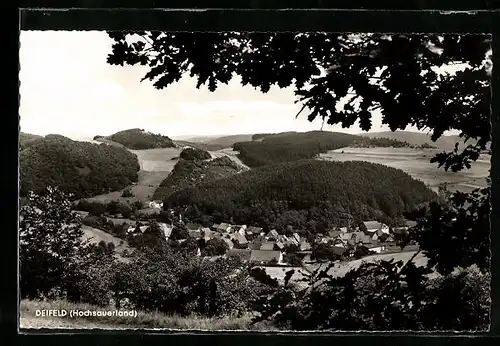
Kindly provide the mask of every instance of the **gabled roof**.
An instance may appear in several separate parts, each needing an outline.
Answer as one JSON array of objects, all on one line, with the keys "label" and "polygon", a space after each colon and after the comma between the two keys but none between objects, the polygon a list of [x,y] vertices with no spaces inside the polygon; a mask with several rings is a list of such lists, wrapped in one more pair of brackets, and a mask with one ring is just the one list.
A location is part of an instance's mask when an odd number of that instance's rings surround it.
[{"label": "gabled roof", "polygon": [[229,249],[233,249],[234,245],[234,244],[230,239],[224,238],[223,240],[225,241],[229,248]]},{"label": "gabled roof", "polygon": [[346,241],[352,238],[352,234],[348,233],[341,233],[338,238],[341,240]]},{"label": "gabled roof", "polygon": [[279,251],[254,250],[251,250],[250,261],[253,262],[270,262],[273,260],[279,261],[281,256],[281,252]]},{"label": "gabled roof", "polygon": [[283,242],[279,241],[277,243],[276,241],[276,246],[281,250],[283,250],[285,246]]},{"label": "gabled roof", "polygon": [[261,227],[249,226],[251,227],[247,227],[247,231],[248,230],[255,234],[259,234],[262,230],[262,228]]},{"label": "gabled roof", "polygon": [[158,223],[158,225],[162,231],[165,237],[165,238],[169,238],[171,234],[173,229],[166,224],[164,223]]},{"label": "gabled roof", "polygon": [[229,224],[225,223],[221,223],[217,228],[220,230],[226,231],[230,226]]},{"label": "gabled roof", "polygon": [[240,234],[241,233],[238,233],[236,234],[234,239],[236,239],[237,240],[239,244],[248,244],[248,241],[245,236]]},{"label": "gabled roof", "polygon": [[377,230],[382,229],[385,225],[377,221],[364,221],[363,223],[367,229],[368,230]]},{"label": "gabled roof", "polygon": [[358,242],[363,241],[363,237],[365,236],[364,232],[363,232],[357,231],[359,232],[353,232],[351,236],[351,240],[352,239],[356,242]]},{"label": "gabled roof", "polygon": [[328,232],[329,237],[331,237],[333,239],[337,238],[340,234],[341,232],[337,230],[332,230]]},{"label": "gabled roof", "polygon": [[367,235],[364,235],[362,239],[363,244],[371,244],[372,240],[371,236]]},{"label": "gabled roof", "polygon": [[332,249],[333,253],[336,255],[342,256],[347,250],[347,249],[343,247],[333,246]]},{"label": "gabled roof", "polygon": [[267,235],[269,237],[271,237],[278,238],[279,236],[278,232],[274,229],[270,231],[269,231]]},{"label": "gabled roof", "polygon": [[293,238],[298,242],[302,241],[301,240],[301,238],[299,234],[295,232],[294,234],[293,232]]},{"label": "gabled roof", "polygon": [[253,250],[258,250],[260,249],[262,245],[262,241],[260,240],[255,240],[250,243],[250,248]]},{"label": "gabled roof", "polygon": [[348,232],[348,228],[346,227],[341,227],[340,229],[341,233],[347,233]]},{"label": "gabled roof", "polygon": [[262,243],[262,246],[261,244],[260,250],[264,250],[269,251],[274,249],[275,243],[276,242],[269,241],[271,242],[266,242]]}]

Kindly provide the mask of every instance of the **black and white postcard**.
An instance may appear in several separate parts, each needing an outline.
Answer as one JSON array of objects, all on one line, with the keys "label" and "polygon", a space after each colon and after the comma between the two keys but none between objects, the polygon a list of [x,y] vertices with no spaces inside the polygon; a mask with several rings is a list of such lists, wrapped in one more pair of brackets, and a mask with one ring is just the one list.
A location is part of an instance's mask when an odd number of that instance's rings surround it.
[{"label": "black and white postcard", "polygon": [[143,329],[276,332],[399,331],[488,331],[490,324],[490,242],[491,36],[486,34],[429,34],[288,32],[22,31],[20,35],[19,247],[20,327],[24,329]]}]

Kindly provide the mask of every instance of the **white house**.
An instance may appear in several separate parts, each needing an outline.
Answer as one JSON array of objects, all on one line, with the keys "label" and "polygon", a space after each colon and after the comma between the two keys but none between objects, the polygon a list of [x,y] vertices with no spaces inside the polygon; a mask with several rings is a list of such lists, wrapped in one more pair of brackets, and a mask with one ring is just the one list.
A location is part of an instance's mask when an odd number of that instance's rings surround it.
[{"label": "white house", "polygon": [[163,202],[161,201],[150,201],[149,204],[149,208],[160,209],[160,211],[163,207]]},{"label": "white house", "polygon": [[378,231],[380,231],[384,233],[389,234],[389,226],[386,225],[377,221],[364,221],[363,223],[366,228],[367,232],[372,234]]},{"label": "white house", "polygon": [[166,240],[168,240],[171,235],[173,228],[165,223],[158,223],[158,224],[164,235]]}]

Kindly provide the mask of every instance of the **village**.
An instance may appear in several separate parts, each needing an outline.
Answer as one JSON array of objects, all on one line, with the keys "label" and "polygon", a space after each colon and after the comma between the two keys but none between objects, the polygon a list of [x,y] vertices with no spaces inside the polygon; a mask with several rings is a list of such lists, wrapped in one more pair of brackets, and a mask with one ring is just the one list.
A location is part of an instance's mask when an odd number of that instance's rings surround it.
[{"label": "village", "polygon": [[[404,247],[400,246],[401,242],[408,238],[408,230],[416,225],[415,221],[405,220],[406,226],[392,228],[380,222],[372,220],[362,222],[359,226],[345,227],[335,227],[324,233],[317,233],[313,239],[302,236],[299,230],[291,231],[286,234],[280,234],[274,229],[267,230],[260,227],[245,225],[235,225],[227,223],[213,224],[210,228],[191,222],[184,223],[181,214],[178,221],[186,226],[188,237],[197,241],[203,239],[205,243],[215,239],[221,240],[227,245],[225,254],[213,256],[203,256],[206,260],[214,260],[221,257],[239,257],[241,261],[246,262],[259,266],[304,266],[315,263],[329,261],[347,261],[375,254],[392,253],[417,250],[417,246],[411,241],[407,241]],[[174,225],[161,222],[157,222],[166,240],[170,240]],[[160,209],[162,205],[158,202],[150,202],[150,208]],[[323,249],[328,254],[322,256],[314,249]],[[133,233],[137,227],[128,227],[127,234]],[[149,228],[149,224],[138,227],[143,232]],[[184,243],[187,239],[175,239],[180,243]],[[202,256],[202,251],[198,247],[197,255]],[[290,262],[291,251],[294,260]]]}]

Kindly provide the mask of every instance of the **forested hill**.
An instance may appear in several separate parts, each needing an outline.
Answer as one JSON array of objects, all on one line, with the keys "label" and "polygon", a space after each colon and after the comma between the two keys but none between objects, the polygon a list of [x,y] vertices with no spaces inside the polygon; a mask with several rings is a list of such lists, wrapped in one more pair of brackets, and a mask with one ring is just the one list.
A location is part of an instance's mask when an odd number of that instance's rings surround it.
[{"label": "forested hill", "polygon": [[349,146],[359,137],[354,135],[344,133],[324,131],[313,131],[304,133],[292,132],[288,132],[277,134],[257,134],[252,137],[253,141],[235,143],[232,148],[239,153],[240,159],[247,165],[251,167],[256,167],[279,162],[286,162],[313,158],[319,154],[327,151]]},{"label": "forested hill", "polygon": [[103,144],[99,145],[86,142],[75,141],[60,135],[48,135],[44,138],[35,139],[28,147],[20,151],[20,195],[25,197],[28,191],[38,192],[48,186],[56,186],[74,194],[76,198],[88,197],[106,192],[110,190],[118,190],[137,180],[140,167],[136,155],[123,148]]},{"label": "forested hill", "polygon": [[109,136],[101,136],[99,135],[94,137],[94,140],[99,141],[103,139],[111,140],[112,141],[123,145],[129,149],[136,150],[159,148],[165,148],[176,147],[173,141],[169,137],[159,134],[155,134],[142,130],[144,129],[135,128],[117,132]]},{"label": "forested hill", "polygon": [[225,156],[208,161],[200,160],[186,160],[181,158],[167,178],[162,182],[153,195],[153,199],[158,200],[163,200],[173,193],[189,187],[193,187],[202,182],[206,182],[234,175],[240,171],[240,167],[229,158]]},{"label": "forested hill", "polygon": [[20,132],[19,137],[19,149],[21,150],[25,148],[35,141],[37,139],[43,138],[42,136],[36,135],[33,134]]},{"label": "forested hill", "polygon": [[231,220],[235,223],[282,229],[289,225],[312,232],[324,231],[328,227],[346,225],[350,216],[356,220],[378,219],[388,222],[402,216],[404,212],[412,210],[421,204],[436,198],[435,194],[421,182],[415,180],[402,171],[385,166],[366,162],[331,162],[312,160],[301,160],[293,162],[269,165],[251,170],[226,178],[199,184],[195,187],[182,190],[165,199],[165,205],[173,207],[190,205],[186,216],[203,223],[227,221]]}]

